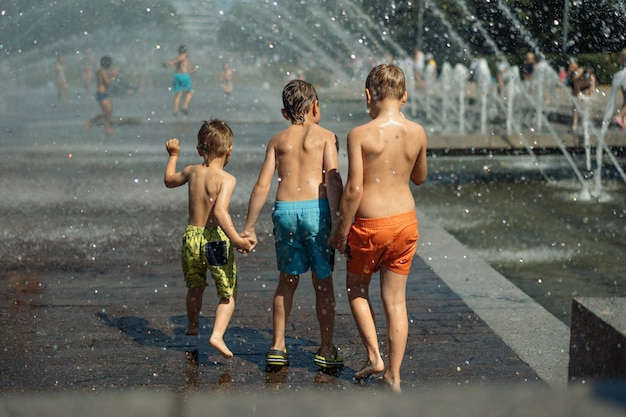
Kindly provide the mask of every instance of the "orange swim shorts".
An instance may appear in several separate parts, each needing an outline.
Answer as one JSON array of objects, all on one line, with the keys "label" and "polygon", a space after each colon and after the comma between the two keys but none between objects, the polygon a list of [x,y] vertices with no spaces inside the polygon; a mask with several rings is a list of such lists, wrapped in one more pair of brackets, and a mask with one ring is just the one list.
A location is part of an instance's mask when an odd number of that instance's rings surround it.
[{"label": "orange swim shorts", "polygon": [[368,275],[378,271],[382,266],[393,272],[404,275],[408,275],[416,249],[418,236],[418,223],[415,210],[403,214],[382,218],[356,218],[350,230],[348,237],[348,256],[347,269],[351,274]]}]

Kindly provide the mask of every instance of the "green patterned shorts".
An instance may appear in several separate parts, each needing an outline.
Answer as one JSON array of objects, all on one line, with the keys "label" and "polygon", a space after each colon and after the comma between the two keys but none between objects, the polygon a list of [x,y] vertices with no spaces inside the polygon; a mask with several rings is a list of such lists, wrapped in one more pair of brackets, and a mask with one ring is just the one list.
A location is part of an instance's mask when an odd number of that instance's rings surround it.
[{"label": "green patterned shorts", "polygon": [[206,228],[188,225],[182,239],[182,266],[187,288],[194,288],[207,286],[207,269],[210,273],[215,283],[218,298],[230,298],[237,294],[237,286],[236,267],[234,259],[234,249],[229,239],[220,227]]}]

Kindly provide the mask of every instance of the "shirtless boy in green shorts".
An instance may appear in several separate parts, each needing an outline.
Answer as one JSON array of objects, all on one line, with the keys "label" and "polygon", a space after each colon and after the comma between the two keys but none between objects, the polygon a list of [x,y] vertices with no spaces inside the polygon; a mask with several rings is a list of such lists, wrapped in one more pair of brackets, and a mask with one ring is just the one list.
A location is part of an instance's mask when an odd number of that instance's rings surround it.
[{"label": "shirtless boy in green shorts", "polygon": [[253,239],[241,237],[235,229],[228,210],[232,194],[236,185],[236,178],[223,169],[230,159],[232,149],[233,133],[227,124],[219,120],[212,120],[203,124],[198,133],[197,152],[203,159],[202,165],[189,165],[180,172],[175,171],[180,148],[178,138],[171,139],[166,142],[166,148],[169,154],[164,176],[165,185],[170,188],[188,184],[189,194],[189,214],[188,225],[183,236],[182,255],[182,263],[185,280],[188,290],[186,298],[188,321],[187,335],[198,335],[199,317],[204,289],[207,285],[206,274],[208,269],[214,279],[219,300],[216,310],[213,330],[210,340],[210,345],[219,351],[225,358],[234,356],[224,342],[223,337],[234,311],[237,288],[237,280],[233,246],[239,251],[246,252],[251,249]]},{"label": "shirtless boy in green shorts", "polygon": [[304,81],[294,79],[283,88],[283,117],[290,121],[291,125],[274,136],[269,142],[259,176],[251,194],[244,234],[256,241],[255,225],[268,195],[274,174],[278,173],[278,184],[273,221],[277,262],[280,275],[273,302],[273,335],[271,347],[266,356],[267,371],[274,366],[285,366],[289,364],[285,341],[285,328],[291,310],[294,294],[299,282],[299,276],[311,269],[312,280],[316,295],[316,310],[321,332],[321,346],[314,358],[314,363],[323,368],[340,368],[344,362],[333,343],[335,312],[335,302],[332,278],[334,251],[327,242],[331,227],[331,218],[336,218],[342,191],[342,183],[338,168],[338,152],[336,135],[320,126],[320,106],[316,92],[312,85]]},{"label": "shirtless boy in green shorts", "polygon": [[[401,391],[400,371],[408,336],[408,319],[405,294],[408,275],[416,248],[418,233],[414,199],[408,182],[420,185],[426,180],[427,172],[426,150],[427,140],[423,127],[404,118],[400,110],[407,99],[404,74],[398,66],[385,64],[375,67],[367,77],[365,93],[369,114],[373,120],[350,131],[347,140],[349,170],[340,210],[340,219],[334,226],[330,242],[337,249],[348,256],[346,285],[351,309],[360,335],[367,351],[367,360],[363,368],[353,375],[358,380],[384,371],[383,379],[396,393]],[[380,353],[375,322],[369,299],[369,288],[372,274],[380,270],[381,297],[387,323],[387,352],[388,360],[386,368]]]}]

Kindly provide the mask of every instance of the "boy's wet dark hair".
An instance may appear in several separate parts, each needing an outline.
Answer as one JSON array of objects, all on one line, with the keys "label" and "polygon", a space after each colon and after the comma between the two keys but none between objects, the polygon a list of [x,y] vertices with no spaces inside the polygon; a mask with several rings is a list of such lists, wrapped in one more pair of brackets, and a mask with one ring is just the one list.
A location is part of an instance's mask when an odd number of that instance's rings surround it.
[{"label": "boy's wet dark hair", "polygon": [[212,119],[209,121],[204,121],[197,135],[197,148],[202,151],[205,159],[209,161],[215,158],[223,156],[227,153],[233,142],[233,132],[227,123],[218,119]]},{"label": "boy's wet dark hair", "polygon": [[100,65],[104,68],[107,69],[111,67],[112,63],[112,59],[108,56],[103,56],[100,61]]},{"label": "boy's wet dark hair", "polygon": [[405,76],[403,72],[398,66],[391,64],[382,64],[373,68],[367,77],[365,86],[370,92],[374,101],[381,101],[387,98],[392,98],[401,100],[406,90],[405,81]]},{"label": "boy's wet dark hair", "polygon": [[186,45],[180,45],[179,49],[179,53],[183,53],[187,52],[188,49]]},{"label": "boy's wet dark hair", "polygon": [[282,93],[283,107],[285,112],[293,124],[303,124],[310,107],[318,98],[316,91],[310,83],[300,80],[291,80],[284,88]]}]

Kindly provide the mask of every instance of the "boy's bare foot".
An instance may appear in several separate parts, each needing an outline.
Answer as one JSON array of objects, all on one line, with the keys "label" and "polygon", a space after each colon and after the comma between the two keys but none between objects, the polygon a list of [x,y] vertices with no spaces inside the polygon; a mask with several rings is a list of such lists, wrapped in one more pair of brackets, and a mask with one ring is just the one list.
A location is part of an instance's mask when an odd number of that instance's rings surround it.
[{"label": "boy's bare foot", "polygon": [[105,135],[110,136],[112,136],[115,132],[115,130],[113,129],[106,129],[105,131]]},{"label": "boy's bare foot", "polygon": [[190,324],[185,332],[185,335],[189,335],[193,336],[198,335],[198,327],[196,324],[195,326]]},{"label": "boy's bare foot", "polygon": [[402,392],[401,387],[400,380],[391,379],[387,379],[384,375],[377,380],[381,383],[384,384],[395,393],[400,393]]},{"label": "boy's bare foot", "polygon": [[209,341],[211,346],[216,349],[221,353],[224,358],[232,358],[233,354],[226,345],[222,338],[220,337],[215,336],[211,336],[210,341]]},{"label": "boy's bare foot", "polygon": [[355,380],[360,380],[368,377],[374,374],[379,373],[384,371],[384,365],[382,359],[373,364],[369,360],[359,371],[355,372],[353,376]]},{"label": "boy's bare foot", "polygon": [[91,132],[92,124],[90,120],[88,120],[85,122],[85,126],[88,131]]}]

